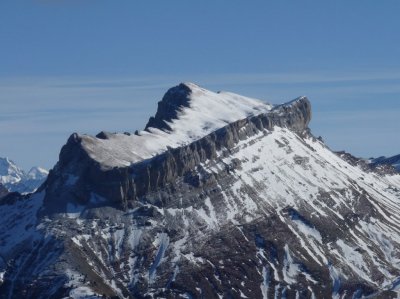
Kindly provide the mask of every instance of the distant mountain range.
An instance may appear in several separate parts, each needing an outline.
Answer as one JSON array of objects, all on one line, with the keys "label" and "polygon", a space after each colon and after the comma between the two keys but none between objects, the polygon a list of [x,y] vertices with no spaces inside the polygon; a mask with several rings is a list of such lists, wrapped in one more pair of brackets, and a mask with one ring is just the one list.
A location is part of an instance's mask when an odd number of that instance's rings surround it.
[{"label": "distant mountain range", "polygon": [[400,155],[395,155],[397,156],[388,157],[384,157],[384,156],[370,160],[370,163],[374,165],[391,165],[397,169],[397,171],[400,171]]},{"label": "distant mountain range", "polygon": [[395,174],[400,172],[400,155],[395,156],[387,158],[388,157],[370,158],[368,159],[356,157],[349,153],[344,151],[334,152],[351,165],[356,166],[366,171],[371,172],[375,172],[381,174]]},{"label": "distant mountain range", "polygon": [[6,189],[10,192],[29,193],[34,192],[45,180],[47,178],[48,172],[47,170],[40,167],[32,167],[27,173],[19,167],[13,161],[8,158],[0,158],[0,184]]}]

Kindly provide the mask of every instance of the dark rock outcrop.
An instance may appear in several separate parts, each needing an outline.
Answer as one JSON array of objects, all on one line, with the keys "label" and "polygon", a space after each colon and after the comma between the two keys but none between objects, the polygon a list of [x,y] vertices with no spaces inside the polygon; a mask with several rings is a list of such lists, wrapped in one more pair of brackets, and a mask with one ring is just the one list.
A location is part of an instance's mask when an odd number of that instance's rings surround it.
[{"label": "dark rock outcrop", "polygon": [[1,198],[8,194],[9,193],[8,189],[6,189],[1,183],[0,185],[0,198]]},{"label": "dark rock outcrop", "polygon": [[177,118],[180,110],[184,107],[190,107],[190,101],[189,96],[192,92],[190,88],[186,84],[182,83],[181,84],[168,90],[161,101],[158,102],[158,108],[155,116],[150,118],[145,128],[146,130],[150,127],[157,128],[163,130],[172,130],[166,122],[166,121],[170,122],[172,120]]}]

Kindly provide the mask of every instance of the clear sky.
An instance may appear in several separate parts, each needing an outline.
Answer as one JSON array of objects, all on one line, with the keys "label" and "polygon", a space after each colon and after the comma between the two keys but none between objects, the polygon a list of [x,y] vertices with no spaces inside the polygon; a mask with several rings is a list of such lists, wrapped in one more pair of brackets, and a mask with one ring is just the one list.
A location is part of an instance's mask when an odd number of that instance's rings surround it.
[{"label": "clear sky", "polygon": [[200,1],[66,0],[0,0],[0,156],[7,156],[25,168],[35,165],[51,168],[57,160],[60,149],[73,131],[94,134],[100,131],[132,131],[143,128],[149,116],[155,113],[157,102],[168,88],[184,81],[190,81],[212,90],[227,90],[262,99],[274,103],[281,103],[301,95],[307,95],[313,104],[313,119],[310,127],[316,135],[321,135],[331,148],[337,150],[344,149],[356,155],[365,157],[400,154],[399,124],[400,108],[400,1],[274,1],[204,0]]}]

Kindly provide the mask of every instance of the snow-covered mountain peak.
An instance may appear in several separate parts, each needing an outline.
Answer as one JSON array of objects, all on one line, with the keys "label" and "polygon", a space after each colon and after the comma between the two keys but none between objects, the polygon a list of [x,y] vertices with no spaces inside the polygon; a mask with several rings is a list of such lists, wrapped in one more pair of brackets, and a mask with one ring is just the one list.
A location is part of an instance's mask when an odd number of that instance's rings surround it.
[{"label": "snow-covered mountain peak", "polygon": [[158,104],[158,108],[155,116],[151,117],[144,130],[133,134],[105,133],[103,132],[95,137],[86,135],[74,135],[73,142],[79,142],[92,159],[96,160],[104,168],[109,168],[127,166],[152,157],[166,151],[169,148],[176,148],[191,143],[228,124],[250,116],[268,112],[273,106],[262,101],[238,95],[233,93],[223,92],[218,93],[207,90],[192,83],[182,83],[167,91],[163,98]]},{"label": "snow-covered mountain peak", "polygon": [[46,178],[48,174],[48,171],[40,167],[32,167],[30,171],[27,173],[22,169],[16,165],[17,164],[8,158],[0,158],[0,184],[4,185],[10,192],[14,192],[27,193],[35,191],[43,182]]},{"label": "snow-covered mountain peak", "polygon": [[40,167],[32,167],[28,173],[27,172],[27,177],[31,178],[32,179],[42,179],[46,177],[47,177],[48,173],[49,173],[48,170],[45,169]]},{"label": "snow-covered mountain peak", "polygon": [[12,184],[20,182],[21,180],[25,175],[24,171],[17,166],[13,161],[6,157],[7,158],[0,158],[0,183],[4,184],[4,185],[8,184]]},{"label": "snow-covered mountain peak", "polygon": [[215,127],[219,126],[219,121],[230,122],[235,121],[253,114],[258,114],[270,110],[273,106],[259,100],[246,97],[229,92],[213,92],[203,88],[193,83],[182,83],[167,91],[163,98],[158,104],[158,108],[155,116],[151,117],[145,129],[154,128],[173,132],[180,130],[185,127],[190,123],[191,125],[214,124]]},{"label": "snow-covered mountain peak", "polygon": [[[214,159],[218,151],[223,151],[261,130],[265,132],[273,130],[275,126],[286,128],[302,136],[308,132],[308,127],[311,117],[311,105],[307,98],[299,98],[287,104],[272,106],[257,100],[230,93],[216,93],[200,88],[189,88],[184,83],[169,90],[160,103],[155,119],[161,120],[170,117],[171,121],[167,121],[168,129],[163,130],[150,125],[143,131],[133,134],[107,133],[103,132],[95,136],[73,134],[61,151],[59,160],[48,180],[51,185],[58,186],[55,192],[63,195],[57,197],[57,202],[53,201],[54,196],[46,196],[49,210],[58,211],[73,198],[82,203],[87,203],[91,191],[105,198],[113,198],[114,203],[125,206],[132,200],[152,190],[167,184],[191,169],[194,164],[209,159]],[[134,180],[126,184],[110,184],[110,178],[125,176],[130,175]],[[178,111],[175,118],[170,115],[165,111]],[[60,190],[60,186],[65,186],[65,192]],[[91,188],[83,187],[90,182]]]}]

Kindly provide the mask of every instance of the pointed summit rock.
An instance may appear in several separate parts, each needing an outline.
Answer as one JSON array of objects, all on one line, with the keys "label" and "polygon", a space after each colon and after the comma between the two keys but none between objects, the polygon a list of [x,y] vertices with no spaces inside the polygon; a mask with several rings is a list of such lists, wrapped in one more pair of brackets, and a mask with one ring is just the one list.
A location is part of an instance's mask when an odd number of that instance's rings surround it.
[{"label": "pointed summit rock", "polygon": [[184,107],[190,107],[190,99],[189,97],[192,92],[191,85],[182,83],[172,88],[167,91],[162,100],[158,102],[158,108],[155,116],[150,118],[145,128],[146,130],[150,127],[155,128],[162,130],[169,130],[173,129],[167,124],[174,119],[178,119],[178,114],[182,109]]}]

